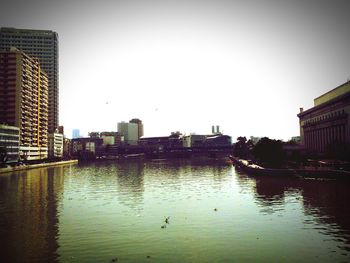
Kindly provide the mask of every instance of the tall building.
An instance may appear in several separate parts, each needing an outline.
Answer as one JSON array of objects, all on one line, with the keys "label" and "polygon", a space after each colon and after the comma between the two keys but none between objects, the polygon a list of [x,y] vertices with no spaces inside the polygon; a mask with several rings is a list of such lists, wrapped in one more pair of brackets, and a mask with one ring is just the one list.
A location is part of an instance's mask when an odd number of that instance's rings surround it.
[{"label": "tall building", "polygon": [[130,123],[134,123],[138,125],[138,139],[144,135],[144,128],[141,120],[139,119],[133,119],[128,122]]},{"label": "tall building", "polygon": [[341,147],[345,147],[350,144],[350,80],[334,89],[314,99],[314,107],[304,111],[301,107],[300,109],[299,118],[301,143],[307,151],[315,153],[322,154],[330,151],[337,152],[345,150]]},{"label": "tall building", "polygon": [[0,123],[18,127],[20,130],[20,153],[23,158],[28,160],[43,159],[47,157],[48,129],[48,78],[45,72],[43,72],[37,59],[32,58],[23,52],[13,47],[0,51]]},{"label": "tall building", "polygon": [[48,101],[49,105],[48,120],[48,127],[50,133],[55,131],[59,124],[59,97],[58,76],[59,72],[58,55],[58,34],[55,32],[47,30],[34,30],[10,28],[0,28],[0,49],[7,48],[13,46],[23,51],[31,57],[39,59],[40,64],[42,69],[47,73],[49,85],[48,90]]},{"label": "tall building", "polygon": [[122,122],[118,123],[118,132],[124,139],[124,143],[131,145],[137,145],[139,137],[138,136],[138,124],[134,123],[131,123]]}]

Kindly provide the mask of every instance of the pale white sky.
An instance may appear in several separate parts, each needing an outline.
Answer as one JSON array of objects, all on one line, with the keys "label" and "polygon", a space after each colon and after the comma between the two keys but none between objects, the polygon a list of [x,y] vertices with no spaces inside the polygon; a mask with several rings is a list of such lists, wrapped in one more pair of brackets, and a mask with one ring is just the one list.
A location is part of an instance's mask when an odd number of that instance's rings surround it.
[{"label": "pale white sky", "polygon": [[211,133],[211,125],[219,125],[225,134],[233,136],[267,136],[273,138],[287,139],[299,134],[298,117],[299,107],[311,108],[314,98],[346,81],[350,76],[350,30],[349,1],[193,1],[130,1],[25,1],[13,0],[5,2],[0,10],[0,26],[54,30],[59,33],[60,93],[60,124],[64,125],[67,137],[71,137],[71,130],[78,127],[85,136],[90,131],[117,130],[117,123],[135,118],[143,120],[146,136],[168,135],[171,131]]}]

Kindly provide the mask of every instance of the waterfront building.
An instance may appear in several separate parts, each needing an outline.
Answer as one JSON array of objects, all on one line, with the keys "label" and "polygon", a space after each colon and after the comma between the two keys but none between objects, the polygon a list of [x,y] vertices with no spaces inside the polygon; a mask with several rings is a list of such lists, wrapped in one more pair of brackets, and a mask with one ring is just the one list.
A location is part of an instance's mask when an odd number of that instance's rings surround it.
[{"label": "waterfront building", "polygon": [[45,72],[42,71],[39,61],[29,56],[23,52],[13,47],[0,51],[0,123],[4,123],[9,125],[18,127],[20,130],[20,152],[21,158],[28,160],[35,160],[47,158],[48,134],[48,78]]},{"label": "waterfront building", "polygon": [[127,144],[128,145],[136,145],[138,144],[139,136],[138,137],[139,131],[139,125],[135,123],[131,123],[121,122],[119,123],[118,124],[118,132],[124,139],[123,143]]},{"label": "waterfront building", "polygon": [[5,156],[4,160],[0,160],[0,161],[4,161],[6,163],[13,163],[18,162],[19,158],[19,154],[20,134],[20,129],[17,127],[0,124],[0,149],[5,152]]},{"label": "waterfront building", "polygon": [[118,132],[110,131],[105,131],[103,132],[90,132],[88,133],[90,138],[102,138],[104,147],[106,145],[120,145],[121,143],[121,137],[119,133]]},{"label": "waterfront building", "polygon": [[52,133],[50,134],[49,135],[49,143],[48,152],[49,158],[53,159],[58,158],[62,158],[63,156],[63,134],[57,133]]},{"label": "waterfront building", "polygon": [[151,137],[144,137],[140,138],[139,143],[140,146],[147,149],[158,150],[163,151],[161,150],[172,148],[181,148],[183,147],[183,143],[182,138],[179,134],[173,134],[169,136]]},{"label": "waterfront building", "polygon": [[205,135],[190,134],[190,135],[183,136],[183,146],[186,147],[198,147],[203,146],[207,136]]},{"label": "waterfront building", "polygon": [[183,145],[185,147],[198,147],[219,146],[232,146],[232,139],[230,136],[221,134],[222,133],[213,133],[215,134],[207,135],[202,135],[192,134],[185,136],[182,137]]},{"label": "waterfront building", "polygon": [[350,81],[349,81],[314,99],[314,107],[304,111],[301,107],[298,115],[299,119],[301,144],[309,153],[325,154],[331,150],[334,152],[344,150],[343,148],[350,143],[350,122],[349,118],[350,110]]},{"label": "waterfront building", "polygon": [[103,143],[103,139],[101,138],[91,138],[87,137],[89,138],[75,138],[71,140],[71,144],[72,150],[71,152],[73,156],[78,156],[82,154],[89,153],[96,155],[96,153],[100,150]]},{"label": "waterfront building", "polygon": [[205,142],[205,146],[222,146],[220,147],[227,146],[232,146],[232,141],[231,137],[227,135],[217,134],[215,135],[211,135],[206,137]]},{"label": "waterfront building", "polygon": [[54,132],[58,126],[59,122],[59,96],[58,77],[59,73],[58,52],[58,34],[50,30],[36,30],[28,29],[6,28],[0,28],[0,49],[15,47],[23,51],[30,56],[39,60],[41,67],[47,74],[49,86],[48,87],[48,129],[50,133]]},{"label": "waterfront building", "polygon": [[100,133],[98,132],[89,132],[88,135],[90,138],[100,138]]},{"label": "waterfront building", "polygon": [[121,141],[121,137],[118,132],[101,132],[99,137],[103,139],[103,145],[113,145],[117,144],[119,145]]},{"label": "waterfront building", "polygon": [[71,151],[72,151],[71,143],[71,139],[67,138],[64,138],[63,141],[63,157],[66,159],[70,159],[72,155]]}]

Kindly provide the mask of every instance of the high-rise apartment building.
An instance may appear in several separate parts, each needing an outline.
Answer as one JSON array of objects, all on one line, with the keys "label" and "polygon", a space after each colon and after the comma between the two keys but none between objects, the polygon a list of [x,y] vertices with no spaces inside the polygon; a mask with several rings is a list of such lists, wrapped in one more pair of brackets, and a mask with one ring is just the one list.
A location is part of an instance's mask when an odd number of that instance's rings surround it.
[{"label": "high-rise apartment building", "polygon": [[46,73],[42,71],[39,61],[29,56],[23,52],[13,47],[0,51],[0,123],[18,127],[20,130],[20,153],[23,158],[28,160],[39,159],[43,159],[47,157],[48,129],[48,78]]},{"label": "high-rise apartment building", "polygon": [[47,30],[34,30],[10,28],[0,28],[0,49],[7,48],[13,46],[23,51],[30,56],[39,59],[41,68],[47,73],[49,82],[48,93],[49,112],[48,113],[48,124],[49,132],[51,133],[55,131],[59,124],[59,96],[58,77],[59,71],[58,66],[58,34],[55,32]]}]

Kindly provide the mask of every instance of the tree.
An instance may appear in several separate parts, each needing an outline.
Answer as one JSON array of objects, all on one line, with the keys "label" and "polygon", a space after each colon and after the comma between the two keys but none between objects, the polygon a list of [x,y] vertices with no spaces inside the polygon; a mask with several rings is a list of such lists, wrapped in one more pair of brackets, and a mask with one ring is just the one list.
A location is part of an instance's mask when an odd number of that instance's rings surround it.
[{"label": "tree", "polygon": [[253,151],[253,153],[256,159],[260,162],[267,166],[276,167],[280,166],[282,163],[284,159],[284,153],[282,145],[282,141],[269,139],[268,137],[264,137],[254,146]]},{"label": "tree", "polygon": [[246,137],[239,136],[237,139],[237,141],[234,148],[235,156],[242,158],[247,158],[248,154],[248,150],[247,141]]}]

